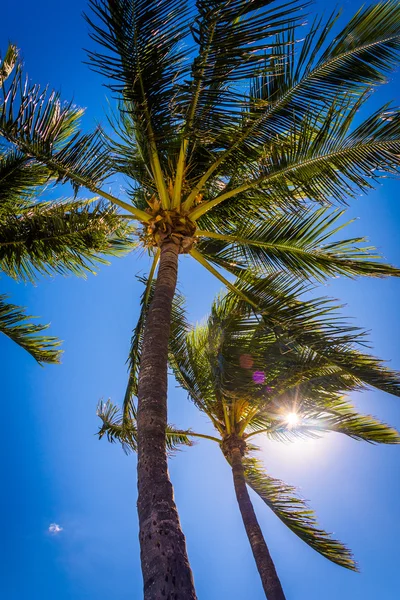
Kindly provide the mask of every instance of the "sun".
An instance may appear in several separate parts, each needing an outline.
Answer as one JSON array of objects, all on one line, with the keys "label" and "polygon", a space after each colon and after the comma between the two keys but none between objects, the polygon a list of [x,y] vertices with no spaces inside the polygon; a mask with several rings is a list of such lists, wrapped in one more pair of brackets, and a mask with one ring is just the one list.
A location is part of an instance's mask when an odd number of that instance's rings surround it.
[{"label": "sun", "polygon": [[299,424],[300,419],[297,413],[295,412],[291,412],[286,415],[285,420],[288,426],[290,427],[294,427]]}]

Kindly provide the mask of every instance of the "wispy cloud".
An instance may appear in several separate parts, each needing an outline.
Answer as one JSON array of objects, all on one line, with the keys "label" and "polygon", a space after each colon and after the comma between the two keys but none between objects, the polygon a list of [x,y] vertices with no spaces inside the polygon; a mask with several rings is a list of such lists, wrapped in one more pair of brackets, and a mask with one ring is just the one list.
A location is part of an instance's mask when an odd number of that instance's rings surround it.
[{"label": "wispy cloud", "polygon": [[63,529],[59,524],[55,523],[51,523],[48,529],[48,532],[53,535],[57,535],[63,531]]}]

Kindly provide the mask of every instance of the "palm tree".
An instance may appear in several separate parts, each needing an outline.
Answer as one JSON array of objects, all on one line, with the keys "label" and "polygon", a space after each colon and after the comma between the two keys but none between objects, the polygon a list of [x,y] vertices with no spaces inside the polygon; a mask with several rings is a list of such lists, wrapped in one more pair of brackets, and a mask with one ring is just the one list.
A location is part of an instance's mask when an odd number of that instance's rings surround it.
[{"label": "palm tree", "polygon": [[[363,261],[362,272],[376,275],[395,274],[392,268],[367,266],[355,248],[355,241],[326,249],[318,247],[322,240],[300,227],[319,219],[314,215],[301,216],[302,209],[309,204],[343,202],[361,190],[368,190],[378,177],[399,170],[400,112],[386,105],[354,127],[355,117],[373,89],[400,63],[400,6],[394,0],[361,9],[335,37],[330,40],[337,14],[326,21],[317,19],[304,34],[302,3],[297,0],[281,4],[272,0],[195,0],[90,0],[92,39],[104,49],[89,52],[89,64],[105,76],[107,85],[118,98],[117,115],[113,124],[116,136],[108,136],[99,128],[89,134],[78,131],[81,109],[25,81],[20,65],[5,88],[0,108],[0,134],[33,163],[44,164],[61,183],[69,181],[76,189],[85,188],[123,210],[125,217],[140,225],[140,245],[149,249],[153,257],[151,276],[158,266],[157,284],[146,322],[138,390],[138,507],[145,600],[176,594],[194,600],[194,588],[168,473],[165,440],[167,421],[167,359],[172,299],[176,285],[179,253],[187,253],[220,281],[257,307],[229,278],[232,273],[242,281],[247,269],[286,268],[307,277],[339,273],[355,274]],[[129,180],[125,201],[104,188],[108,176],[120,173]]]},{"label": "palm tree", "polygon": [[[0,272],[18,281],[35,282],[40,275],[63,274],[73,273],[82,276],[93,270],[96,264],[107,263],[102,255],[118,255],[132,248],[132,227],[117,215],[114,209],[103,205],[95,200],[73,200],[51,203],[38,199],[52,179],[52,173],[44,166],[32,163],[20,152],[1,146],[0,151]],[[57,338],[41,335],[48,326],[32,323],[21,308],[8,302],[6,295],[0,294],[0,331],[26,350],[40,363],[58,363],[61,352]],[[16,59],[15,51],[11,45],[0,67],[0,87],[11,72]]]},{"label": "palm tree", "polygon": [[[258,449],[252,443],[252,438],[261,435],[280,441],[292,441],[299,437],[315,437],[324,432],[335,431],[356,439],[376,443],[399,444],[400,436],[396,430],[368,415],[360,415],[343,395],[370,385],[400,396],[400,375],[386,368],[381,361],[360,351],[360,344],[365,342],[363,332],[339,320],[334,306],[329,300],[321,299],[306,302],[287,296],[288,304],[279,316],[284,324],[284,335],[273,326],[269,328],[263,319],[240,309],[236,298],[231,294],[214,302],[210,316],[204,324],[191,329],[185,319],[182,298],[175,298],[170,346],[170,363],[178,380],[196,406],[208,417],[216,433],[212,435],[167,427],[168,449],[172,451],[183,444],[190,446],[194,438],[205,438],[218,443],[232,470],[234,487],[240,511],[266,596],[270,600],[284,600],[284,593],[254,510],[248,491],[248,485],[295,534],[328,559],[351,570],[358,570],[350,551],[341,543],[319,528],[314,515],[292,486],[269,476],[255,456]],[[133,405],[131,421],[127,422],[117,407],[109,401],[99,405],[98,414],[102,420],[99,437],[106,435],[111,442],[120,441],[125,451],[137,451],[137,434],[136,413]],[[288,287],[288,280],[270,282],[270,292],[280,286]],[[263,310],[271,309],[271,295],[263,302]],[[298,322],[300,314],[303,325]]]}]

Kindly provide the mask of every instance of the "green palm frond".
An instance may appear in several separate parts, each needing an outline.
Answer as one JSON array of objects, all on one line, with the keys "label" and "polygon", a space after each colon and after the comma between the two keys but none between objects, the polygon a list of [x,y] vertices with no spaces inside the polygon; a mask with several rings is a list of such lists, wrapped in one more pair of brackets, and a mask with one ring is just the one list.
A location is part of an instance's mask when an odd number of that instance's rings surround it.
[{"label": "green palm frond", "polygon": [[[398,66],[400,55],[400,30],[399,23],[400,11],[397,1],[387,1],[361,8],[333,40],[329,43],[329,37],[340,15],[334,12],[326,21],[322,18],[316,18],[306,35],[294,28],[279,39],[281,44],[276,47],[276,56],[269,64],[271,71],[262,76],[255,78],[250,99],[251,107],[258,115],[255,121],[257,125],[246,140],[247,148],[263,146],[274,134],[287,131],[293,121],[315,109],[320,110],[321,106],[329,107],[329,102],[344,94],[351,95],[353,105],[372,87],[385,83],[387,75]],[[299,37],[303,38],[300,44],[294,43]],[[282,56],[286,56],[287,60],[282,60]]]},{"label": "green palm frond", "polygon": [[60,345],[60,341],[53,337],[41,335],[49,326],[47,325],[34,324],[30,322],[31,316],[27,315],[20,307],[7,303],[7,295],[0,295],[0,332],[8,337],[31,355],[39,364],[44,363],[59,363],[61,354]]},{"label": "green palm frond", "polygon": [[[222,432],[224,428],[224,410],[238,412],[232,415],[240,429],[248,427],[250,432],[271,430],[271,422],[275,419],[277,433],[287,432],[280,416],[292,410],[292,406],[303,402],[307,410],[334,411],[332,400],[339,394],[371,386],[395,395],[400,393],[400,374],[388,368],[383,362],[359,349],[366,344],[365,332],[349,323],[338,314],[336,305],[328,299],[302,300],[295,294],[296,288],[291,288],[289,277],[270,278],[265,288],[247,290],[251,296],[257,295],[261,307],[259,315],[249,312],[244,301],[239,301],[235,294],[229,293],[215,301],[208,320],[191,331],[186,326],[187,336],[170,343],[170,363],[179,382],[196,405],[211,418],[215,427]],[[239,413],[251,406],[252,418],[248,420]],[[298,429],[293,433],[301,434],[303,430]],[[260,382],[257,373],[262,374]]]},{"label": "green palm frond", "polygon": [[350,122],[360,104],[368,98],[366,94],[371,87],[384,83],[386,75],[398,66],[400,57],[400,10],[397,2],[391,0],[362,8],[330,43],[329,37],[339,15],[334,13],[327,21],[317,17],[305,35],[303,26],[298,30],[294,21],[286,32],[279,33],[271,45],[271,57],[266,59],[264,69],[260,69],[253,81],[241,122],[237,126],[226,127],[218,145],[225,148],[201,176],[187,202],[187,209],[200,191],[205,190],[211,177],[217,175],[234,175],[244,165],[253,166],[268,154],[268,145],[277,143],[276,136],[287,135],[302,118],[308,121],[314,113],[319,114],[323,122],[337,102],[344,98],[346,106],[345,112],[351,114]]},{"label": "green palm frond", "polygon": [[347,98],[333,103],[328,114],[313,112],[294,122],[288,131],[276,137],[265,150],[263,159],[257,163],[248,175],[239,173],[217,197],[193,209],[192,216],[196,219],[215,206],[239,196],[239,202],[244,206],[247,198],[247,210],[258,208],[252,204],[253,195],[247,196],[247,191],[257,190],[258,207],[296,207],[303,205],[308,201],[331,205],[332,201],[346,203],[347,199],[372,187],[375,180],[384,175],[398,173],[400,148],[400,113],[398,109],[386,105],[369,117],[352,132],[348,133],[354,114],[347,114],[345,107],[348,103]]},{"label": "green palm frond", "polygon": [[343,341],[337,336],[331,340],[317,331],[314,332],[310,330],[303,335],[299,334],[293,346],[295,348],[298,344],[298,349],[302,349],[307,348],[312,359],[318,360],[322,364],[334,366],[340,369],[342,373],[350,376],[358,383],[357,387],[371,386],[396,396],[400,396],[400,374],[388,368],[386,364],[381,360],[371,355],[361,351],[356,344],[352,344],[349,338]]},{"label": "green palm frond", "polygon": [[47,168],[32,161],[19,152],[14,150],[10,150],[0,154],[0,213],[11,210],[32,197],[32,195],[38,195],[43,188],[50,180],[50,173]]},{"label": "green palm frond", "polygon": [[280,441],[293,441],[299,437],[317,437],[322,433],[331,431],[341,433],[356,440],[363,440],[371,443],[400,444],[400,436],[397,430],[371,416],[358,413],[354,407],[343,398],[336,394],[330,401],[323,397],[321,404],[317,401],[313,401],[306,397],[295,404],[287,404],[289,413],[294,405],[299,420],[296,424],[290,425],[282,419],[278,419],[270,413],[270,421],[266,429],[262,430],[267,436]]},{"label": "green palm frond", "polygon": [[224,146],[223,132],[228,130],[241,119],[240,109],[244,99],[241,93],[233,94],[231,84],[241,81],[241,85],[259,72],[264,72],[265,57],[273,55],[274,38],[278,33],[282,33],[302,18],[301,9],[307,4],[294,1],[278,5],[270,0],[250,0],[245,3],[239,0],[224,2],[204,0],[197,0],[196,5],[198,13],[191,30],[198,52],[192,66],[192,84],[189,88],[190,94],[187,123],[201,139],[214,137]]},{"label": "green palm frond", "polygon": [[266,215],[261,214],[238,225],[235,221],[225,223],[218,231],[201,231],[196,234],[205,238],[197,247],[207,259],[228,270],[233,266],[244,269],[249,268],[259,272],[283,269],[301,278],[315,278],[322,281],[330,276],[343,275],[350,277],[361,275],[377,276],[400,275],[400,270],[375,260],[380,257],[374,248],[364,246],[365,238],[353,238],[331,242],[330,238],[334,236],[349,223],[337,224],[345,211],[329,211],[325,208],[297,214],[288,214],[280,212]]},{"label": "green palm frond", "polygon": [[38,274],[71,273],[83,275],[97,264],[107,263],[103,255],[117,256],[129,251],[136,246],[133,238],[134,228],[118,216],[114,209],[105,207],[102,203],[82,200],[76,201],[42,202],[34,204],[30,201],[21,202],[17,208],[12,203],[9,207],[0,206],[0,270],[17,280],[35,280]]},{"label": "green palm frond", "polygon": [[[388,368],[383,361],[362,351],[361,348],[366,345],[366,336],[364,330],[353,326],[336,311],[341,307],[325,297],[312,300],[300,300],[302,294],[310,290],[302,285],[297,285],[286,275],[260,279],[247,272],[236,285],[258,304],[260,322],[259,333],[264,331],[263,335],[270,336],[271,329],[276,336],[282,352],[290,359],[289,351],[300,356],[306,353],[304,368],[329,367],[340,371],[342,376],[351,378],[353,386],[361,387],[367,385],[397,396],[400,394],[400,378],[399,373]],[[248,315],[253,313],[242,299],[229,291],[220,310],[229,312],[238,311]]]},{"label": "green palm frond", "polygon": [[[97,408],[97,414],[101,420],[102,424],[97,434],[100,440],[105,435],[110,443],[120,442],[123,449],[126,454],[133,452],[137,452],[137,439],[136,416],[127,422],[123,423],[121,411],[119,407],[109,400],[105,402],[100,401]],[[134,404],[132,406],[132,413],[135,409]]]},{"label": "green palm frond", "polygon": [[[132,402],[131,412],[132,416],[129,420],[124,419],[121,410],[109,400],[106,402],[100,402],[97,409],[97,414],[102,421],[102,425],[99,429],[98,433],[99,439],[106,435],[109,442],[113,443],[117,442],[121,443],[122,447],[126,454],[137,451],[136,409]],[[187,446],[191,446],[192,442],[190,438],[191,430],[182,431],[178,430],[172,426],[168,425],[166,432],[166,439],[167,449],[171,454],[180,449],[182,445]]]},{"label": "green palm frond", "polygon": [[260,497],[282,522],[307,544],[328,559],[337,564],[356,572],[357,568],[350,551],[340,542],[334,539],[327,533],[319,528],[313,512],[303,500],[297,494],[295,488],[277,479],[272,478],[266,474],[260,462],[253,458],[244,458],[244,465],[246,482]]},{"label": "green palm frond", "polygon": [[120,101],[118,110],[111,113],[108,119],[113,134],[106,137],[115,172],[124,175],[126,179],[126,193],[133,206],[144,211],[149,207],[148,201],[157,193],[157,188],[146,152],[141,149],[146,146],[147,137],[136,127],[134,115],[129,111],[129,103]]},{"label": "green palm frond", "polygon": [[86,134],[79,132],[79,122],[84,111],[71,103],[63,102],[58,92],[42,89],[37,85],[29,85],[20,66],[2,88],[2,98],[0,102],[0,134],[19,149],[26,157],[34,157],[42,164],[46,165],[52,175],[61,183],[69,181],[77,193],[81,185],[98,193],[98,187],[113,171],[108,145],[100,127],[91,133]]},{"label": "green palm frond", "polygon": [[[92,31],[91,38],[106,50],[104,54],[96,51],[89,53],[90,64],[107,78],[107,85],[123,99],[126,111],[133,120],[136,131],[136,142],[140,141],[144,135],[148,143],[140,144],[145,160],[151,165],[155,179],[161,177],[160,164],[162,157],[161,152],[169,147],[176,136],[180,122],[179,115],[173,107],[178,85],[189,72],[188,54],[182,42],[190,34],[190,4],[184,0],[136,0],[132,2],[128,0],[90,0],[90,7],[94,18],[86,16]],[[163,187],[163,183],[159,180],[158,184]],[[164,193],[166,189],[158,188]]]}]

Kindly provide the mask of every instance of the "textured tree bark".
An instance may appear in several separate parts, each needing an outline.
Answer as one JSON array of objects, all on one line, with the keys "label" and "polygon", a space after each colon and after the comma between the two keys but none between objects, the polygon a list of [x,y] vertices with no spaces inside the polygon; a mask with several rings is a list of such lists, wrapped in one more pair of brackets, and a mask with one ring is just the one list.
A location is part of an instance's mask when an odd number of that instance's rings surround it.
[{"label": "textured tree bark", "polygon": [[244,471],[241,452],[239,448],[233,448],[230,453],[235,492],[246,531],[260,576],[265,594],[268,600],[285,600],[285,596],[273,562],[259,525],[257,519],[247,488],[244,475]]},{"label": "textured tree bark", "polygon": [[141,561],[144,584],[144,600],[196,600],[192,574],[187,555],[185,538],[182,532],[174,499],[172,485],[169,478],[165,441],[165,434],[167,422],[167,362],[172,302],[176,286],[178,261],[178,246],[168,241],[162,245],[158,273],[153,299],[149,308],[144,333],[138,385],[137,433],[138,437],[138,493],[139,537],[141,553]]}]

